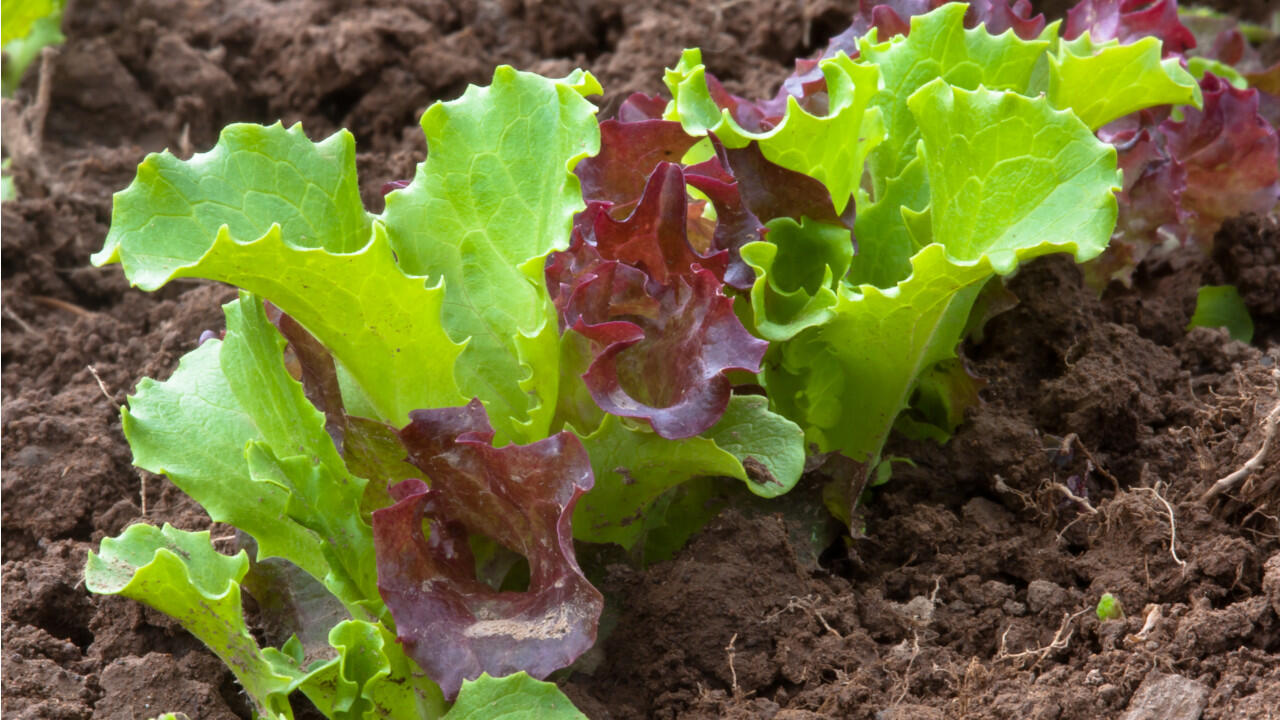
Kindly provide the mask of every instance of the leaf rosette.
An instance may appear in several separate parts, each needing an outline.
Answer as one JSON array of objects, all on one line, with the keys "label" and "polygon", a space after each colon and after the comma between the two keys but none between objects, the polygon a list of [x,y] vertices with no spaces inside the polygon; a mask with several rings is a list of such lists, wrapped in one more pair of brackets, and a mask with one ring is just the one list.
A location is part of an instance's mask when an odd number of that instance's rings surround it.
[{"label": "leaf rosette", "polygon": [[[1175,62],[1161,61],[1159,42],[1123,46],[1098,30],[1071,43],[1058,39],[1059,26],[1030,18],[1026,7],[1010,9],[1002,3],[957,4],[901,3],[863,9],[861,36],[838,37],[818,65],[826,87],[811,72],[784,85],[786,112],[747,129],[741,99],[727,97],[690,52],[667,75],[674,99],[666,112],[692,132],[714,132],[732,147],[754,139],[766,157],[823,181],[834,199],[854,192],[856,255],[844,252],[835,224],[795,218],[796,222],[770,222],[764,241],[742,247],[741,254],[758,275],[750,294],[754,331],[776,342],[765,357],[764,384],[773,407],[798,423],[820,451],[839,451],[867,464],[867,478],[875,471],[890,430],[934,367],[958,372],[954,354],[979,291],[992,277],[1012,273],[1021,262],[1052,252],[1071,252],[1078,262],[1096,257],[1107,244],[1118,213],[1114,193],[1122,188],[1114,150],[1094,137],[1092,129],[1141,107],[1172,102],[1199,104],[1199,88]],[[826,136],[825,153],[814,154],[780,128],[817,123],[854,130]],[[817,117],[804,108],[825,91],[832,98],[825,116]],[[945,438],[963,409],[950,407],[937,437]],[[1110,88],[1103,103],[1091,91],[1106,83]],[[778,110],[778,101],[756,108]]]}]

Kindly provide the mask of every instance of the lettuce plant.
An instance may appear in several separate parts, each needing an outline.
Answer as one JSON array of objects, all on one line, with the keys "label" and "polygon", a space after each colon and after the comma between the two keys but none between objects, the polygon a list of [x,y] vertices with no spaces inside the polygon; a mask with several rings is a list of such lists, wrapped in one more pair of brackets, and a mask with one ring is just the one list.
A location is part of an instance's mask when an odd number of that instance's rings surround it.
[{"label": "lettuce plant", "polygon": [[1059,23],[1049,24],[1030,40],[1018,35],[1035,27],[1024,14],[1000,36],[966,24],[967,6],[951,3],[912,18],[904,33],[882,38],[877,23],[890,13],[874,13],[869,31],[817,64],[823,80],[792,78],[785,102],[755,103],[727,95],[707,75],[697,51],[688,51],[666,80],[673,98],[665,114],[694,135],[714,135],[729,148],[756,144],[767,160],[822,181],[838,209],[854,203],[857,254],[850,253],[848,231],[812,218],[772,220],[764,239],[740,250],[758,274],[750,296],[755,331],[771,341],[762,380],[774,407],[805,428],[806,438],[824,452],[836,451],[865,462],[870,475],[896,419],[916,394],[949,384],[920,385],[922,375],[952,358],[978,292],[992,276],[1011,274],[1022,261],[1053,252],[1070,252],[1081,262],[1097,257],[1107,244],[1118,213],[1114,193],[1122,186],[1114,149],[1093,136],[1098,127],[1153,104],[1201,104],[1200,86],[1175,62],[1163,61],[1160,43],[1153,39],[1129,45],[1084,33],[1070,42],[1059,35]]},{"label": "lettuce plant", "polygon": [[[226,308],[227,336],[200,344],[166,382],[143,381],[122,416],[138,466],[166,474],[219,520],[234,525],[255,540],[258,562],[281,557],[329,592],[346,617],[329,632],[329,648],[304,647],[296,638],[279,650],[256,646],[240,615],[239,592],[250,562],[215,554],[205,535],[136,526],[89,559],[89,588],[136,597],[175,616],[227,660],[265,717],[290,717],[287,695],[299,689],[330,717],[439,717],[467,679],[527,670],[541,677],[572,660],[593,642],[602,599],[577,568],[568,525],[576,502],[594,478],[579,437],[549,430],[558,388],[560,335],[541,273],[546,254],[567,244],[571,219],[583,204],[572,166],[599,147],[593,107],[583,96],[600,89],[584,72],[556,82],[502,68],[489,88],[471,88],[458,102],[434,105],[422,118],[432,151],[413,182],[390,199],[378,218],[363,210],[356,185],[353,139],[345,132],[314,144],[296,127],[231,126],[213,150],[183,163],[165,153],[146,158],[133,185],[116,197],[111,232],[95,263],[120,262],[133,284],[152,290],[177,277],[205,277],[239,285],[245,292]],[[527,556],[534,575],[526,591],[501,591],[479,580],[466,539],[474,533]],[[442,467],[442,454],[466,458]]]},{"label": "lettuce plant", "polygon": [[[1099,255],[1115,227],[1121,178],[1114,149],[1094,136],[1099,127],[1153,105],[1201,103],[1201,86],[1151,38],[1132,43],[1086,32],[1070,40],[1019,5],[920,2],[872,13],[864,31],[838,37],[828,58],[800,65],[775,99],[756,103],[727,93],[690,49],[664,77],[672,99],[636,95],[603,124],[586,98],[602,90],[585,71],[556,80],[499,67],[491,84],[429,108],[421,120],[430,152],[411,181],[391,183],[384,213],[369,214],[360,202],[350,133],[313,143],[298,127],[233,125],[208,152],[183,162],[164,152],[145,159],[133,184],[115,197],[111,229],[95,264],[119,263],[133,285],[152,291],[181,276],[224,281],[242,290],[225,308],[226,336],[201,343],[166,381],[142,380],[121,417],[138,466],[169,477],[219,521],[243,531],[252,553],[218,554],[206,534],[136,525],[89,557],[89,590],[137,598],[177,618],[229,664],[265,718],[291,717],[290,695],[299,690],[329,717],[469,717],[513,695],[573,717],[571,706],[544,679],[593,645],[603,601],[578,564],[574,541],[613,543],[650,560],[674,549],[707,518],[712,476],[736,478],[753,494],[774,498],[797,484],[809,450],[842,453],[866,464],[865,478],[888,476],[880,454],[893,427],[939,436],[952,430],[975,391],[954,353],[983,284],[1042,254],[1070,251],[1081,262]],[[280,648],[260,646],[248,629],[239,604],[245,589],[294,633]]]},{"label": "lettuce plant", "polygon": [[[183,162],[164,152],[145,159],[133,184],[115,197],[111,230],[94,263],[120,263],[132,284],[152,291],[177,277],[208,277],[243,289],[225,309],[228,331],[188,354],[168,381],[143,380],[122,415],[137,466],[168,476],[211,514],[251,537],[256,558],[216,554],[204,534],[136,526],[89,558],[89,589],[132,596],[177,617],[229,663],[265,717],[289,717],[288,695],[299,689],[331,717],[436,717],[476,679],[526,673],[539,679],[569,664],[593,644],[603,600],[576,563],[574,538],[632,547],[681,508],[659,500],[676,486],[701,475],[737,477],[760,496],[780,495],[797,482],[803,466],[802,433],[756,398],[730,398],[727,370],[757,371],[766,345],[743,328],[722,290],[725,270],[689,250],[682,228],[656,230],[655,202],[670,202],[670,190],[652,193],[633,219],[607,220],[598,201],[575,225],[598,219],[591,239],[574,238],[574,217],[585,208],[576,166],[601,148],[594,106],[584,98],[601,88],[583,71],[557,81],[500,67],[490,87],[471,87],[459,100],[433,105],[421,119],[431,152],[412,181],[390,194],[382,215],[367,213],[359,198],[352,137],[344,131],[315,144],[298,127],[231,125],[212,150]],[[328,638],[296,637],[280,649],[258,647],[239,610],[241,586],[293,603],[295,616],[336,618]],[[708,400],[680,401],[685,388],[709,389]],[[547,267],[564,266],[563,284],[547,285]],[[528,564],[527,588],[516,579],[521,558]]]}]

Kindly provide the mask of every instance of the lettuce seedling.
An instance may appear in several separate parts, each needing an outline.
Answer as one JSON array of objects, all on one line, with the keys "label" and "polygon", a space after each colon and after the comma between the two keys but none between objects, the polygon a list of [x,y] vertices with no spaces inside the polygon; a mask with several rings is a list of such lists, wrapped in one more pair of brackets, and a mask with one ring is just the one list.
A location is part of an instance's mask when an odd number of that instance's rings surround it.
[{"label": "lettuce seedling", "polygon": [[[168,476],[219,521],[233,525],[253,539],[257,564],[215,553],[206,535],[139,526],[104,544],[86,568],[90,590],[131,596],[175,616],[231,665],[263,717],[290,717],[288,695],[300,690],[330,717],[437,717],[489,675],[547,677],[593,645],[603,601],[576,564],[574,538],[632,546],[662,519],[635,520],[656,504],[680,525],[666,536],[684,537],[705,517],[661,496],[675,486],[703,474],[735,477],[766,498],[789,490],[803,471],[802,431],[756,398],[731,397],[728,370],[757,371],[766,344],[744,329],[724,291],[730,249],[743,245],[734,180],[707,167],[688,183],[706,189],[725,221],[696,224],[694,238],[726,247],[695,252],[683,220],[671,227],[664,208],[686,209],[684,169],[636,170],[653,188],[626,219],[606,218],[607,201],[585,193],[574,170],[601,147],[595,107],[585,99],[601,87],[581,70],[559,81],[500,67],[490,87],[471,87],[456,101],[434,104],[421,118],[430,151],[411,182],[396,185],[381,215],[368,214],[359,200],[353,138],[345,130],[316,144],[297,127],[230,125],[212,150],[182,162],[166,152],[146,157],[133,184],[115,197],[111,230],[95,264],[120,263],[132,284],[151,291],[180,276],[222,280],[243,290],[225,309],[228,331],[189,352],[166,382],[142,381],[121,417],[138,466]],[[325,643],[309,631],[278,648],[260,648],[247,630],[238,605],[242,586],[288,600],[309,617],[338,617]],[[493,570],[515,555],[528,560],[528,588],[511,590]],[[708,391],[692,404],[683,399],[689,388]],[[748,284],[751,272],[737,259],[737,278]]]},{"label": "lettuce seedling", "polygon": [[[89,589],[131,596],[174,615],[229,663],[264,717],[291,717],[287,696],[299,689],[330,717],[439,717],[467,679],[527,670],[541,677],[570,661],[592,644],[602,601],[575,562],[568,523],[579,495],[592,486],[592,470],[578,437],[549,429],[559,387],[559,332],[541,270],[548,252],[566,247],[572,216],[583,206],[573,165],[599,148],[594,108],[583,96],[600,90],[592,77],[580,72],[558,82],[500,67],[490,88],[470,88],[458,102],[435,104],[422,118],[432,152],[413,182],[390,198],[385,214],[375,217],[362,208],[356,183],[353,140],[346,131],[314,144],[297,127],[232,125],[213,150],[182,163],[167,153],[146,158],[133,185],[115,198],[111,232],[95,263],[120,262],[132,283],[152,290],[179,276],[229,281],[245,290],[227,309],[227,337],[200,344],[165,383],[143,380],[122,418],[138,466],[167,475],[219,521],[230,523],[254,538],[258,560],[281,557],[328,590],[349,616],[329,632],[330,648],[304,648],[296,638],[279,650],[257,647],[239,611],[240,584],[249,570],[248,557],[218,555],[204,535],[136,526],[89,558]],[[456,544],[470,534],[488,536],[527,556],[538,574],[527,592],[500,592],[478,582]],[[430,455],[465,451],[473,459],[455,482]],[[474,639],[466,659],[457,658],[462,636]],[[419,556],[387,551],[402,546],[423,548]],[[532,463],[547,480],[531,484]],[[414,433],[425,424],[435,429],[428,439]],[[301,383],[286,367],[288,352]]]},{"label": "lettuce seedling", "polygon": [[1021,262],[1052,252],[1071,252],[1080,263],[1097,256],[1107,244],[1117,216],[1115,193],[1122,186],[1114,149],[1094,137],[1094,129],[1150,104],[1201,103],[1200,86],[1174,62],[1163,62],[1158,41],[1125,46],[1114,40],[1061,40],[1057,22],[1027,40],[1011,30],[994,36],[981,26],[966,29],[967,5],[949,4],[911,18],[907,32],[882,39],[874,22],[863,36],[818,64],[823,80],[791,82],[785,102],[752,104],[724,93],[707,76],[698,51],[688,51],[666,77],[673,98],[665,113],[692,134],[713,134],[730,148],[755,144],[769,161],[822,181],[838,209],[854,202],[857,254],[851,255],[840,226],[808,219],[770,221],[764,241],[743,246],[741,254],[758,274],[751,295],[754,330],[772,342],[762,375],[772,406],[804,428],[806,438],[824,452],[837,451],[866,463],[869,478],[895,421],[917,391],[922,374],[952,358],[978,292],[992,276],[1011,274]]},{"label": "lettuce seedling", "polygon": [[1120,601],[1111,593],[1104,593],[1100,598],[1095,610],[1095,613],[1099,621],[1105,622],[1111,620],[1123,619],[1124,613]]}]

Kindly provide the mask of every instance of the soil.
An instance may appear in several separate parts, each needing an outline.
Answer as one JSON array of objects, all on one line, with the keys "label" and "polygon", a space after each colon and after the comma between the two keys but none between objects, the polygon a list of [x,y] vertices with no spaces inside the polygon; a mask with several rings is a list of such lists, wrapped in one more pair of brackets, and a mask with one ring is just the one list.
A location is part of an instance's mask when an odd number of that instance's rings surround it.
[{"label": "soil", "polygon": [[[962,348],[971,370],[986,380],[981,402],[947,446],[896,440],[889,454],[910,457],[857,517],[857,536],[815,549],[798,539],[796,514],[757,505],[724,513],[671,561],[643,568],[612,564],[600,581],[617,619],[591,666],[557,678],[566,692],[591,718],[1098,718],[1264,718],[1280,709],[1280,456],[1273,452],[1242,486],[1206,501],[1201,498],[1214,481],[1241,467],[1263,445],[1264,418],[1280,399],[1280,220],[1245,216],[1224,225],[1209,256],[1192,249],[1137,272],[1133,285],[1094,293],[1067,259],[1031,263],[1008,283],[1020,302]],[[166,377],[205,329],[218,329],[229,288],[182,280],[153,295],[129,289],[119,270],[88,266],[108,228],[112,193],[128,184],[144,154],[167,146],[183,157],[211,145],[228,121],[302,123],[314,139],[345,126],[356,134],[365,200],[376,212],[383,181],[407,177],[426,150],[415,119],[432,100],[452,98],[502,62],[551,75],[586,66],[602,80],[606,115],[631,91],[658,92],[662,67],[696,44],[732,92],[770,94],[796,57],[811,54],[846,23],[853,0],[625,3],[620,0],[433,2],[301,0],[72,2],[64,23],[68,41],[45,65],[35,67],[4,118],[20,199],[3,204],[3,713],[5,718],[142,718],[177,710],[196,718],[248,718],[248,702],[223,664],[167,618],[130,601],[88,595],[80,578],[87,551],[138,520],[208,530],[209,517],[166,480],[135,470],[117,410],[141,376]],[[1258,328],[1250,346],[1208,328],[1185,332],[1199,285],[1237,284]],[[808,474],[790,507],[818,495],[823,482],[850,469],[833,462]],[[1104,591],[1120,599],[1126,617],[1102,623],[1093,609]],[[40,101],[40,73],[52,91]]]}]

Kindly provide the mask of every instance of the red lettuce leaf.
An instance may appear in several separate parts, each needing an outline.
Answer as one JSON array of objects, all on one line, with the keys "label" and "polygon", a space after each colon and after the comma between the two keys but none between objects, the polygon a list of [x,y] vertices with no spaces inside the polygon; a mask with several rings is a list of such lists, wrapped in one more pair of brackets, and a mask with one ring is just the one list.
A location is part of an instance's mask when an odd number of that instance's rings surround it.
[{"label": "red lettuce leaf", "polygon": [[1273,209],[1280,195],[1280,170],[1276,129],[1259,115],[1259,92],[1253,89],[1240,90],[1213,74],[1207,73],[1200,83],[1204,97],[1203,111],[1187,106],[1184,121],[1165,120],[1159,127],[1165,137],[1169,154],[1185,167],[1186,189],[1182,196],[1182,206],[1193,214],[1188,224],[1192,237],[1203,244],[1209,242],[1224,220],[1247,212],[1266,213]]},{"label": "red lettuce leaf", "polygon": [[692,437],[712,427],[727,407],[732,387],[727,370],[758,372],[767,344],[748,333],[732,310],[732,300],[720,293],[721,283],[710,271],[698,268],[691,277],[679,277],[652,296],[645,291],[646,279],[639,270],[619,263],[606,262],[578,287],[571,309],[579,314],[572,328],[601,349],[583,378],[597,404],[608,413],[647,420],[658,434],[669,439]]},{"label": "red lettuce leaf", "polygon": [[705,75],[710,96],[718,107],[728,110],[741,128],[753,133],[761,133],[769,131],[777,125],[785,111],[785,106],[772,107],[770,103],[760,103],[729,93],[718,79],[709,73]]},{"label": "red lettuce leaf", "polygon": [[[746,292],[755,280],[753,270],[738,255],[742,245],[762,239],[765,227],[744,202],[737,181],[722,152],[706,162],[681,170],[676,164],[700,138],[686,135],[678,122],[642,119],[631,122],[612,120],[601,122],[602,150],[597,156],[583,160],[575,171],[582,183],[585,200],[609,203],[609,217],[630,219],[631,227],[622,234],[635,235],[642,224],[657,235],[659,242],[652,250],[665,252],[672,267],[696,262],[716,272],[728,285]],[[666,271],[655,267],[653,258],[644,259],[625,250],[610,250],[609,243],[616,241],[644,247],[647,243],[634,237],[619,241],[619,233],[604,227],[592,228],[601,243],[603,256],[641,266],[660,283],[666,283]],[[832,203],[822,184],[769,163],[760,156],[760,166],[747,168],[752,173],[774,172],[770,177],[751,178],[755,187],[766,181],[791,181],[812,191],[815,186],[828,206]],[[694,200],[676,191],[681,182],[698,189],[716,208],[716,220],[703,217],[703,200]],[[657,194],[661,201],[646,214],[634,213],[643,193]],[[686,206],[682,217],[676,205],[682,199]],[[697,258],[687,256],[685,247],[692,248]],[[684,238],[680,238],[679,222],[684,223]],[[725,258],[717,257],[719,250],[729,253]]]},{"label": "red lettuce leaf", "polygon": [[287,365],[290,358],[297,364],[299,378],[308,401],[325,415],[325,427],[339,453],[343,453],[348,417],[345,412],[335,363],[331,354],[322,344],[293,318],[268,303],[267,308],[268,317],[288,342],[286,357]]},{"label": "red lettuce leaf", "polygon": [[698,268],[710,269],[721,282],[728,264],[728,252],[717,248],[702,254],[691,245],[687,236],[689,199],[687,194],[685,173],[679,165],[662,161],[650,173],[639,202],[632,213],[624,220],[616,220],[608,213],[595,214],[593,230],[596,247],[603,258],[620,261],[641,269],[658,285],[668,285],[675,276],[689,276]]},{"label": "red lettuce leaf", "polygon": [[1168,108],[1154,109],[1120,119],[1099,130],[1099,137],[1117,147],[1119,165],[1125,173],[1123,191],[1118,195],[1119,213],[1113,244],[1087,270],[1091,282],[1099,287],[1114,278],[1127,282],[1135,266],[1158,249],[1168,250],[1190,242],[1210,249],[1215,233],[1226,219],[1249,212],[1269,213],[1280,198],[1280,151],[1275,127],[1260,114],[1260,101],[1267,96],[1253,89],[1241,90],[1210,72],[1200,82],[1204,99],[1203,109],[1184,107],[1182,121],[1172,119]]},{"label": "red lettuce leaf", "polygon": [[1166,108],[1146,110],[1120,119],[1100,129],[1099,138],[1116,146],[1119,166],[1124,176],[1122,191],[1117,194],[1119,213],[1112,242],[1100,257],[1085,267],[1091,283],[1099,287],[1114,279],[1128,283],[1133,270],[1153,248],[1169,240],[1178,245],[1188,234],[1183,224],[1190,219],[1190,213],[1183,209],[1181,199],[1185,188],[1186,174],[1181,162],[1169,155],[1159,124],[1170,114]]},{"label": "red lettuce leaf", "polygon": [[[395,504],[373,513],[373,529],[378,561],[379,587],[406,651],[452,700],[464,682],[486,672],[496,677],[523,671],[540,679],[572,662],[594,644],[603,598],[582,574],[574,555],[570,521],[577,499],[594,485],[587,453],[575,435],[564,432],[530,445],[494,448],[491,444],[494,433],[482,405],[476,399],[463,408],[412,411],[410,424],[399,433],[410,459],[432,482],[410,479],[390,488]],[[530,583],[526,592],[498,591],[478,579],[468,536],[479,533],[529,559]],[[424,519],[429,523],[429,535],[423,532]]]},{"label": "red lettuce leaf", "polygon": [[[619,119],[601,123],[602,151],[577,167],[588,209],[577,217],[570,249],[549,257],[545,277],[560,316],[561,331],[572,330],[585,340],[583,381],[595,405],[611,414],[645,420],[663,437],[675,439],[693,436],[713,426],[727,406],[731,390],[728,370],[758,372],[767,344],[748,333],[733,311],[732,299],[724,295],[724,285],[745,291],[754,283],[754,273],[738,254],[741,247],[764,236],[764,222],[777,217],[808,218],[853,226],[853,206],[843,216],[836,213],[829,194],[822,183],[769,162],[755,144],[729,151],[712,135],[713,157],[694,166],[682,167],[677,163],[698,140],[685,134],[678,124],[657,119],[666,103],[658,98],[636,94],[621,104]],[[739,124],[762,129],[773,125],[766,108],[729,94],[714,78],[708,78],[714,100],[736,113]],[[707,201],[715,207],[715,220],[705,218],[701,209]],[[806,89],[825,93],[825,80],[817,80]],[[699,199],[690,198],[689,187],[698,191]]]},{"label": "red lettuce leaf", "polygon": [[411,184],[411,180],[391,180],[393,181],[388,181],[383,184],[380,191],[384,197],[392,192],[406,188]]},{"label": "red lettuce leaf", "polygon": [[[1120,156],[1130,162],[1120,165],[1129,174],[1128,164],[1134,164],[1135,182],[1119,195],[1119,214],[1116,231],[1124,236],[1133,249],[1124,264],[1126,271],[1142,259],[1148,250],[1166,241],[1179,244],[1187,238],[1186,223],[1192,216],[1183,206],[1182,197],[1186,189],[1186,172],[1184,166],[1161,149],[1148,131],[1144,130],[1135,140],[1134,150]],[[1141,155],[1148,153],[1153,156],[1143,164]]]},{"label": "red lettuce leaf", "polygon": [[1118,38],[1121,44],[1127,44],[1147,36],[1153,36],[1161,40],[1164,57],[1179,56],[1196,46],[1196,37],[1179,20],[1176,0],[1083,0],[1068,12],[1062,37],[1069,40],[1077,38],[1087,29],[1092,40],[1099,43]]},{"label": "red lettuce leaf", "polygon": [[784,168],[766,159],[755,141],[742,148],[728,149],[713,135],[711,139],[717,155],[703,163],[687,168],[686,181],[709,198],[715,207],[718,220],[712,245],[730,252],[724,283],[741,291],[748,291],[755,280],[754,271],[740,257],[740,247],[762,238],[766,230],[764,224],[779,217],[790,217],[798,222],[804,217],[853,229],[855,206],[850,202],[843,214],[837,214],[829,192],[821,182],[807,175]]},{"label": "red lettuce leaf", "polygon": [[971,0],[969,9],[966,13],[965,22],[967,27],[975,27],[982,23],[991,34],[1001,34],[1010,29],[1021,39],[1029,41],[1038,38],[1046,26],[1046,20],[1043,14],[1031,15],[1032,6],[1029,0],[1016,0],[1012,6],[1005,0]]},{"label": "red lettuce leaf", "polygon": [[[593,644],[603,599],[582,575],[574,557],[570,521],[576,500],[592,486],[593,478],[586,452],[577,438],[566,432],[532,445],[492,448],[493,431],[478,400],[463,408],[413,411],[410,425],[400,432],[382,423],[346,414],[332,354],[291,317],[273,309],[272,319],[289,342],[289,351],[308,398],[325,414],[327,426],[352,473],[371,479],[362,505],[371,515],[382,597],[395,620],[407,651],[452,698],[463,681],[487,672],[497,677],[523,670],[540,678],[572,661]],[[473,534],[483,535],[529,559],[531,580],[528,592],[498,592],[479,579],[469,543]],[[288,620],[301,621],[310,607],[299,603]],[[424,517],[432,522],[430,538],[422,533]],[[432,480],[432,487],[409,477],[424,474]],[[298,594],[294,582],[275,591]],[[388,481],[402,481],[388,489]]]},{"label": "red lettuce leaf", "polygon": [[[911,17],[929,12],[934,4],[925,0],[900,0],[896,2],[875,4],[871,7],[868,25],[877,29],[877,38],[882,41],[886,40],[896,35],[909,35]],[[865,6],[871,3],[860,3]]]},{"label": "red lettuce leaf", "polygon": [[616,119],[621,122],[626,123],[647,120],[658,120],[662,118],[669,100],[657,95],[649,95],[637,92],[630,95],[620,106],[617,112]]},{"label": "red lettuce leaf", "polygon": [[[1212,58],[1231,66],[1238,66],[1245,58],[1247,51],[1255,58],[1256,54],[1248,43],[1241,32],[1235,28],[1227,28],[1218,33],[1212,40],[1203,54],[1207,57]],[[1198,45],[1202,44],[1197,40]]]},{"label": "red lettuce leaf", "polygon": [[617,221],[608,214],[609,203],[592,202],[576,221],[571,249],[551,256],[545,274],[564,329],[571,329],[590,341],[591,361],[582,377],[594,401],[605,412],[647,421],[659,435],[671,439],[695,436],[713,426],[727,406],[731,390],[727,370],[758,372],[767,344],[748,333],[732,310],[733,300],[722,293],[729,253],[722,249],[703,256],[690,244],[687,234],[686,174],[678,165],[663,163],[652,172],[641,200],[629,218]]},{"label": "red lettuce leaf", "polygon": [[[820,67],[820,59],[796,59],[795,64],[796,70],[784,80],[778,92],[772,100],[766,101],[770,115],[779,118],[785,113],[787,96],[795,96],[801,107],[815,116],[824,116],[828,114],[829,102],[827,94],[826,81]],[[832,39],[822,58],[833,57],[841,51],[852,57],[857,57],[856,36],[841,34]]]},{"label": "red lettuce leaf", "polygon": [[688,168],[685,175],[686,183],[704,194],[716,209],[716,219],[710,236],[704,240],[695,239],[698,223],[690,223],[690,243],[697,245],[705,244],[728,252],[727,265],[723,279],[725,284],[744,292],[750,290],[755,280],[755,273],[739,254],[743,245],[762,239],[766,230],[760,219],[748,206],[741,192],[741,185],[725,167],[718,157]]},{"label": "red lettuce leaf", "polygon": [[[602,149],[597,156],[583,160],[575,171],[582,182],[584,199],[609,203],[609,217],[618,218],[632,212],[627,231],[618,226],[594,228],[603,256],[641,267],[660,283],[666,283],[666,272],[633,252],[608,247],[621,233],[630,236],[656,233],[659,241],[653,250],[661,249],[671,267],[696,263],[716,272],[729,286],[746,292],[755,281],[754,271],[740,258],[739,248],[764,236],[764,223],[778,217],[809,218],[852,228],[854,211],[852,203],[843,215],[837,215],[828,190],[821,182],[768,161],[754,142],[743,148],[728,150],[712,135],[715,154],[711,159],[682,170],[674,165],[699,139],[685,134],[677,122],[643,119],[631,122],[608,120],[601,123]],[[716,209],[716,221],[704,220],[698,202],[676,192],[681,181],[703,193]],[[661,199],[647,214],[634,212],[643,193],[653,193]],[[649,248],[647,240],[629,236],[624,243]],[[682,196],[686,205],[682,219],[676,205]],[[677,238],[682,221],[687,243]],[[728,251],[727,259],[715,258],[716,251]],[[698,257],[689,257],[684,248],[692,248]]]},{"label": "red lettuce leaf", "polygon": [[642,118],[632,122],[607,120],[600,123],[601,147],[600,154],[581,160],[574,171],[580,180],[584,199],[591,201],[605,201],[613,204],[615,214],[633,207],[643,192],[653,168],[662,162],[677,163],[700,138],[686,134],[678,122]]},{"label": "red lettuce leaf", "polygon": [[[843,214],[837,214],[828,190],[821,182],[807,175],[784,168],[766,159],[755,141],[742,148],[726,149],[717,141],[713,141],[716,147],[718,161],[729,168],[746,208],[763,224],[780,217],[790,217],[798,222],[804,217],[832,224],[843,225],[852,230],[854,222],[854,203],[849,203]],[[691,173],[699,173],[709,162],[689,169]]]}]

